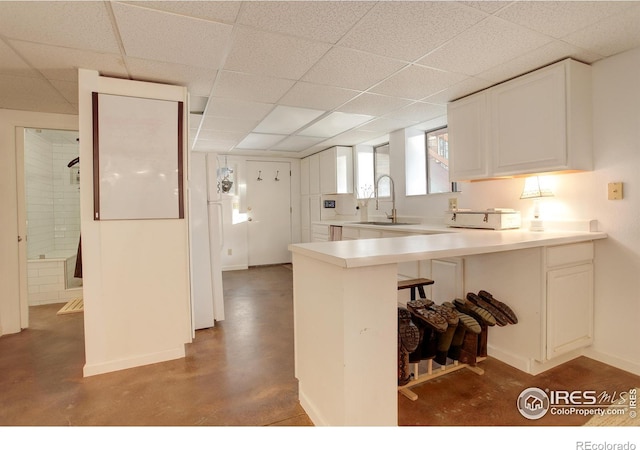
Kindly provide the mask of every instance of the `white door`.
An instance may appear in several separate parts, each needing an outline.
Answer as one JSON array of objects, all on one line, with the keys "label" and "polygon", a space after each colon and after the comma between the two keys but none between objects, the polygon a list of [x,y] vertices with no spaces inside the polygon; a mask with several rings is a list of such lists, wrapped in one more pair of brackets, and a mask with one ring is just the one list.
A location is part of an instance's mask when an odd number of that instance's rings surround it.
[{"label": "white door", "polygon": [[290,189],[290,162],[247,161],[247,204],[248,226],[248,266],[287,263],[291,261],[291,256],[287,246],[291,243],[291,212]]}]

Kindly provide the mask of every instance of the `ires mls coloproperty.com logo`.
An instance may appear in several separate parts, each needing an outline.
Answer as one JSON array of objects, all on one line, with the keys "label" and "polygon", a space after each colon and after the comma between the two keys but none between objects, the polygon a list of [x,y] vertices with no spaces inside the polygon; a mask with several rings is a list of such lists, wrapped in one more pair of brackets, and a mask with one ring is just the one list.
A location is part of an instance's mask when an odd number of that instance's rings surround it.
[{"label": "ires mls coloproperty.com logo", "polygon": [[584,416],[627,415],[633,419],[637,417],[637,388],[633,388],[626,391],[619,392],[615,391],[611,393],[606,391],[584,390],[577,390],[573,391],[541,389],[532,386],[522,391],[517,400],[517,407],[522,416],[531,420],[538,420],[547,414],[558,415],[571,415],[575,414]]}]

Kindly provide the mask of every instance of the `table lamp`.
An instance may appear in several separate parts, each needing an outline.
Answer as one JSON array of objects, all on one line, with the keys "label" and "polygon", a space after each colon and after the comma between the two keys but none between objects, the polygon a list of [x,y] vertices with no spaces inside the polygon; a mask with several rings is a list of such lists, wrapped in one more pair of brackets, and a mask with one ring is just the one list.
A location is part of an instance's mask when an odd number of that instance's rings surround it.
[{"label": "table lamp", "polygon": [[534,199],[534,205],[533,217],[530,222],[530,231],[544,231],[544,226],[543,221],[540,216],[540,198],[545,197],[550,197],[554,195],[550,188],[542,187],[541,188],[539,176],[534,176],[526,178],[523,190],[520,199]]}]

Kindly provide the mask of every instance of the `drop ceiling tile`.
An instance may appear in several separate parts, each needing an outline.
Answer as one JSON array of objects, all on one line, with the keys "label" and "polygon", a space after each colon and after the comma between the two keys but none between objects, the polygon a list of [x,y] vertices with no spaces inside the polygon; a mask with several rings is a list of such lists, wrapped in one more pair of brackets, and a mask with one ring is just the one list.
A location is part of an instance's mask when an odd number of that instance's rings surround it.
[{"label": "drop ceiling tile", "polygon": [[236,20],[242,2],[238,1],[182,1],[137,1],[123,2],[126,3],[147,8],[155,9],[167,12],[213,21],[232,23]]},{"label": "drop ceiling tile", "polygon": [[266,150],[274,145],[283,140],[287,136],[281,135],[266,134],[254,133],[249,133],[241,142],[236,145],[236,148],[242,149]]},{"label": "drop ceiling tile", "polygon": [[254,130],[256,133],[290,134],[305,126],[326,112],[325,111],[279,105],[274,108],[260,123]]},{"label": "drop ceiling tile", "polygon": [[295,83],[295,81],[252,74],[226,71],[221,71],[218,76],[213,92],[213,96],[217,97],[238,99],[266,103],[276,103]]},{"label": "drop ceiling tile", "polygon": [[102,53],[88,50],[76,49],[19,41],[11,41],[11,45],[35,68],[41,72],[47,79],[77,82],[77,69],[80,68],[96,70],[105,76],[120,77],[129,77],[123,61],[119,54],[109,53]]},{"label": "drop ceiling tile", "polygon": [[331,137],[355,127],[373,119],[373,116],[367,115],[343,113],[344,112],[333,112],[307,128],[299,132],[298,135],[316,137]]},{"label": "drop ceiling tile", "polygon": [[495,67],[487,71],[478,74],[478,77],[491,81],[493,84],[502,82],[549,64],[569,57],[589,64],[602,58],[601,56],[571,45],[561,41],[553,41],[551,43],[527,53],[504,64]]},{"label": "drop ceiling tile", "polygon": [[42,76],[37,71],[32,68],[10,47],[0,39],[0,74],[13,75],[13,76],[28,77],[41,78]]},{"label": "drop ceiling tile", "polygon": [[60,92],[50,84],[47,80],[34,78],[18,77],[7,75],[0,75],[0,108],[60,113],[65,114],[77,114],[77,107],[66,100]]},{"label": "drop ceiling tile", "polygon": [[335,43],[373,6],[375,2],[354,2],[283,1],[279,2],[246,2],[238,19],[238,23],[248,25],[268,31],[298,36],[325,42]]},{"label": "drop ceiling tile", "polygon": [[119,53],[119,48],[106,7],[104,2],[89,1],[83,2],[66,2],[60,1],[38,2],[26,2],[22,1],[10,2],[0,1],[0,28],[2,35],[8,38],[48,44],[62,47],[86,49],[109,53]]},{"label": "drop ceiling tile", "polygon": [[205,120],[209,117],[222,117],[239,119],[260,121],[273,109],[274,105],[233,99],[221,98],[210,98],[207,107],[205,114]]},{"label": "drop ceiling tile", "polygon": [[482,0],[478,1],[465,1],[459,2],[468,6],[479,9],[489,14],[492,14],[511,3],[507,1],[499,1]]},{"label": "drop ceiling tile", "polygon": [[205,109],[208,101],[208,97],[204,96],[199,96],[190,94],[189,99],[189,107],[191,113],[197,113],[201,116]]},{"label": "drop ceiling tile", "polygon": [[192,130],[196,130],[199,128],[203,118],[203,114],[189,114],[188,119],[189,125],[189,129]]},{"label": "drop ceiling tile", "polygon": [[202,131],[210,131],[214,132],[218,131],[222,131],[247,134],[256,127],[259,122],[252,120],[228,118],[206,116],[202,121],[201,126]]},{"label": "drop ceiling tile", "polygon": [[416,102],[408,106],[399,110],[389,113],[384,117],[415,123],[422,122],[446,114],[446,106],[442,105],[428,103]]},{"label": "drop ceiling tile", "polygon": [[78,104],[78,87],[77,82],[71,81],[53,80],[49,80],[55,89],[70,103],[74,104]]},{"label": "drop ceiling tile", "polygon": [[497,13],[496,16],[555,38],[559,38],[589,26],[607,17],[620,12],[630,7],[631,2],[593,1],[521,1],[512,3]]},{"label": "drop ceiling tile", "polygon": [[386,132],[362,130],[363,129],[354,129],[346,132],[322,142],[320,145],[324,148],[328,148],[336,145],[347,146],[352,146],[375,139],[386,133]]},{"label": "drop ceiling tile", "polygon": [[27,77],[20,77],[9,75],[0,75],[0,92],[2,97],[19,99],[22,98],[29,100],[36,100],[40,99],[44,102],[66,102],[62,94],[51,85],[47,80]]},{"label": "drop ceiling tile", "polygon": [[494,83],[484,79],[472,77],[469,77],[456,84],[435,94],[426,97],[421,100],[430,103],[446,105],[449,102],[479,91],[489,87]]},{"label": "drop ceiling tile", "polygon": [[324,140],[324,138],[320,138],[301,136],[291,136],[286,139],[278,143],[271,148],[271,150],[292,152],[293,151],[297,152],[305,150],[310,147],[319,143]]},{"label": "drop ceiling tile", "polygon": [[365,114],[377,116],[386,114],[404,107],[412,103],[410,100],[375,94],[367,93],[363,93],[337,109],[338,111],[359,114]]},{"label": "drop ceiling tile", "polygon": [[450,73],[422,66],[412,65],[407,67],[371,89],[372,92],[409,99],[418,100],[448,87],[466,78],[463,74]]},{"label": "drop ceiling tile", "polygon": [[233,43],[225,64],[225,69],[235,71],[252,73],[286,79],[297,80],[313,66],[330,48],[329,44],[314,42],[301,38],[270,33],[244,27],[236,27]]},{"label": "drop ceiling tile", "polygon": [[220,132],[214,139],[198,139],[192,149],[196,151],[207,151],[224,152],[232,150],[234,146],[241,141],[244,135],[239,135],[232,133],[224,133]]},{"label": "drop ceiling tile", "polygon": [[232,26],[163,12],[114,2],[112,6],[127,57],[156,60],[171,63],[216,69],[220,68],[231,34]]},{"label": "drop ceiling tile", "polygon": [[606,56],[611,56],[624,51],[640,46],[640,6],[636,6],[621,13],[610,17],[598,23],[564,37],[563,40],[571,44],[588,49],[593,52]]},{"label": "drop ceiling tile", "polygon": [[487,14],[477,9],[454,2],[442,2],[420,1],[403,3],[381,1],[338,43],[340,45],[406,61],[414,61],[485,18]]},{"label": "drop ceiling tile", "polygon": [[363,91],[378,83],[406,65],[406,63],[396,60],[341,47],[335,47],[329,52],[303,77],[303,81]]},{"label": "drop ceiling tile", "polygon": [[132,80],[147,81],[182,86],[186,86],[190,94],[205,97],[209,95],[212,89],[216,71],[211,69],[163,62],[152,60],[127,57],[126,62],[130,72]]},{"label": "drop ceiling tile", "polygon": [[306,107],[316,109],[329,111],[334,109],[358,95],[361,91],[350,90],[336,87],[298,81],[277,103],[290,106]]},{"label": "drop ceiling tile", "polygon": [[473,76],[499,65],[506,63],[519,56],[551,42],[552,38],[492,16],[451,40],[430,54],[418,61],[419,64],[444,70]]},{"label": "drop ceiling tile", "polygon": [[372,133],[387,133],[413,125],[416,122],[385,117],[376,119],[357,128],[357,130],[361,132]]}]

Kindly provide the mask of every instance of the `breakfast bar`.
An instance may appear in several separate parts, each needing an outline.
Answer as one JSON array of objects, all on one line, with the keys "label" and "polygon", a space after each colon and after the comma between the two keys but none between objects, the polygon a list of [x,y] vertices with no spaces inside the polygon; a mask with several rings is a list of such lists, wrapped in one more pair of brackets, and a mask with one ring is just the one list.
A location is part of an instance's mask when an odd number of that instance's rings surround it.
[{"label": "breakfast bar", "polygon": [[[397,426],[397,263],[455,257],[465,257],[465,290],[492,289],[502,295],[514,296],[508,299],[521,318],[517,326],[496,329],[494,337],[490,335],[489,355],[531,373],[537,373],[568,358],[591,342],[591,327],[588,320],[588,304],[584,330],[576,330],[576,336],[555,336],[554,331],[553,306],[549,306],[551,292],[564,292],[576,272],[582,290],[588,298],[593,298],[593,278],[592,274],[593,242],[607,237],[605,233],[564,231],[539,233],[520,230],[495,231],[467,230],[466,231],[387,238],[293,244],[289,246],[293,256],[295,375],[299,382],[299,401],[315,425],[334,426]],[[559,272],[561,276],[548,281],[550,272]],[[551,344],[564,338],[561,345]]]}]

